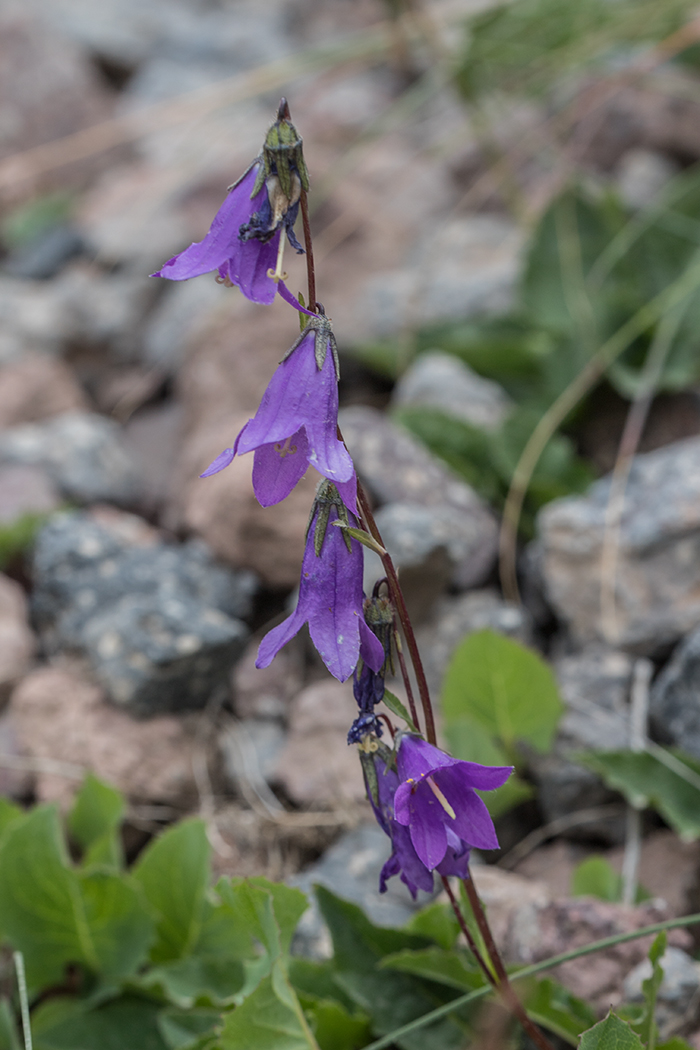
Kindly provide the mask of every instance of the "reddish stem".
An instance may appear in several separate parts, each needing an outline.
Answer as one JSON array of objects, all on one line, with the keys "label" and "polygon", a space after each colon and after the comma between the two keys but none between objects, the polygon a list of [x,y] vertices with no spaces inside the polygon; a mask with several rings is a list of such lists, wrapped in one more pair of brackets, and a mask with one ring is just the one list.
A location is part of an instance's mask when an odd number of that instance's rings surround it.
[{"label": "reddish stem", "polygon": [[411,716],[415,726],[418,727],[419,723],[412,686],[406,664],[397,623],[395,617],[394,622],[394,637],[396,650],[399,664],[407,695]]},{"label": "reddish stem", "polygon": [[315,270],[312,241],[309,217],[307,191],[302,188],[300,199],[307,268],[308,296],[309,300],[307,304],[307,308],[314,313],[317,311],[316,296],[316,287]]},{"label": "reddish stem", "polygon": [[466,923],[465,919],[458,902],[454,895],[447,876],[441,876],[441,880],[444,888],[448,896],[453,910],[461,930],[478,964],[489,982],[492,986],[497,987],[497,983],[493,973],[483,958]]},{"label": "reddish stem", "polygon": [[540,1029],[532,1022],[510,983],[508,975],[494,939],[480,900],[472,879],[468,876],[463,882],[471,907],[488,953],[495,969],[498,980],[498,989],[511,1013],[515,1016],[536,1045],[542,1050],[554,1050],[553,1046]]}]

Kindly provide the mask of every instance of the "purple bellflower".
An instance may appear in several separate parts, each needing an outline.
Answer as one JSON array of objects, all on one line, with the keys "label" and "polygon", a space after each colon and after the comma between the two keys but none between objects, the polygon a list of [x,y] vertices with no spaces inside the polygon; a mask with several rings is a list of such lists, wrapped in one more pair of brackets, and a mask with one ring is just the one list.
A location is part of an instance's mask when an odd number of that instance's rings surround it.
[{"label": "purple bellflower", "polygon": [[352,673],[360,658],[372,669],[379,670],[384,661],[384,648],[366,624],[363,614],[363,553],[361,544],[332,523],[340,521],[357,528],[357,520],[347,509],[335,486],[323,480],[319,486],[307,534],[297,606],[290,617],[266,634],[260,645],[256,665],[260,668],[267,667],[281,648],[295,636],[304,624],[308,623],[311,639],[330,673],[340,681],[345,681]]},{"label": "purple bellflower", "polygon": [[206,236],[169,260],[153,275],[175,280],[185,280],[218,269],[218,282],[238,286],[247,298],[257,303],[270,304],[278,291],[295,306],[296,302],[284,285],[282,262],[285,237],[299,254],[304,252],[293,231],[302,191],[308,189],[308,176],[303,158],[301,138],[290,121],[287,103],[282,99],[277,119],[268,132],[261,154],[231,187]]},{"label": "purple bellflower", "polygon": [[403,734],[398,749],[397,766],[400,783],[396,791],[394,803],[396,821],[409,830],[411,842],[420,860],[431,871],[436,868],[443,874],[453,874],[441,868],[446,860],[448,867],[457,862],[461,852],[451,858],[449,853],[456,848],[455,838],[466,849],[473,847],[489,850],[499,848],[492,819],[485,805],[474,789],[490,790],[501,786],[513,772],[512,767],[487,767],[471,762],[456,760],[416,735]]},{"label": "purple bellflower", "polygon": [[352,460],[345,446],[337,437],[338,391],[337,350],[330,323],[324,316],[314,315],[277,369],[269,384],[256,414],[241,430],[232,447],[224,450],[200,476],[207,477],[227,467],[236,456],[254,451],[253,486],[258,501],[264,507],[278,503],[286,498],[311,465],[337,486],[350,509],[356,509],[356,480]]}]

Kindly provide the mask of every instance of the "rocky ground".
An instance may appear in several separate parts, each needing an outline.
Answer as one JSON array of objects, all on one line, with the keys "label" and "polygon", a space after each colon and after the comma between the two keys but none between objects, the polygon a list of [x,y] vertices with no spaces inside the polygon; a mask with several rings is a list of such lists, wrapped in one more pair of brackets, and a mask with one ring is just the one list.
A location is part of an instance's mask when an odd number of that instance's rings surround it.
[{"label": "rocky ground", "polygon": [[[380,901],[374,888],[387,843],[368,817],[359,765],[344,741],[354,708],[351,685],[330,681],[304,638],[297,638],[265,672],[253,668],[257,643],[296,587],[315,476],[312,471],[282,505],[262,511],[253,497],[249,457],[206,481],[197,476],[252,414],[278,359],[295,336],[288,306],[257,307],[207,276],[181,285],[147,277],[170,256],[203,235],[228,186],[254,157],[281,92],[288,94],[312,175],[319,296],[333,320],[343,356],[341,428],[377,509],[377,522],[400,568],[436,697],[451,651],[466,634],[486,626],[542,648],[553,662],[567,709],[553,753],[531,763],[538,803],[503,822],[503,867],[479,870],[480,886],[513,959],[530,961],[561,949],[570,930],[582,941],[697,907],[699,853],[656,823],[644,840],[640,878],[655,900],[639,908],[566,899],[572,867],[593,848],[606,850],[619,868],[624,829],[620,799],[569,757],[580,748],[616,749],[628,743],[628,700],[636,661],[647,657],[659,671],[650,696],[654,733],[700,759],[700,594],[700,414],[691,412],[681,441],[668,441],[669,427],[633,464],[620,532],[618,617],[613,631],[601,627],[597,578],[609,487],[604,476],[583,496],[555,501],[540,512],[536,538],[523,555],[525,606],[504,602],[496,585],[497,517],[478,495],[385,414],[386,406],[430,404],[485,430],[498,424],[510,405],[505,392],[444,353],[425,354],[393,386],[359,367],[351,348],[428,322],[507,310],[519,273],[523,234],[496,197],[469,209],[462,201],[485,165],[461,105],[445,90],[414,99],[398,120],[407,75],[378,1],[278,0],[209,5],[192,0],[104,0],[99,6],[56,0],[50,5],[0,3],[0,181],[4,252],[0,261],[0,544],[9,547],[0,586],[0,790],[20,800],[67,803],[88,768],[120,788],[129,798],[128,843],[133,852],[160,826],[190,811],[207,816],[219,871],[324,882],[361,903],[381,922],[403,921],[412,904],[397,888]],[[585,163],[633,202],[645,201],[675,169],[677,155],[700,158],[698,122],[663,110],[663,94],[621,93],[609,117],[625,134],[593,137]],[[621,994],[621,979],[645,954],[636,941],[593,973],[581,960],[568,979],[574,990],[605,1005]],[[516,847],[527,831],[586,809],[608,806],[596,821],[527,852]],[[700,988],[687,934],[677,934],[678,988]],[[42,525],[24,555],[8,540],[39,515]],[[303,926],[310,950],[323,951],[323,935],[311,914]],[[26,205],[39,195],[59,217],[46,224]],[[304,287],[303,260],[287,258],[292,289]],[[65,135],[62,152],[39,147]]]}]

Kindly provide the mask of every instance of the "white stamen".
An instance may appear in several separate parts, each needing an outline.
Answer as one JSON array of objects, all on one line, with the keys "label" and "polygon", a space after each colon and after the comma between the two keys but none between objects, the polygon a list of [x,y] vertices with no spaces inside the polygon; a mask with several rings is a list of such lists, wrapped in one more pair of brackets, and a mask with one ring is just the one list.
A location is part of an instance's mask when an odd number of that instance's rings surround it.
[{"label": "white stamen", "polygon": [[287,280],[288,274],[282,271],[282,264],[285,242],[285,231],[281,229],[275,270],[268,269],[267,276],[277,283],[281,280]]},{"label": "white stamen", "polygon": [[453,808],[448,801],[439,787],[435,783],[431,775],[426,778],[426,779],[429,786],[436,797],[446,812],[453,820],[456,819],[456,814]]}]

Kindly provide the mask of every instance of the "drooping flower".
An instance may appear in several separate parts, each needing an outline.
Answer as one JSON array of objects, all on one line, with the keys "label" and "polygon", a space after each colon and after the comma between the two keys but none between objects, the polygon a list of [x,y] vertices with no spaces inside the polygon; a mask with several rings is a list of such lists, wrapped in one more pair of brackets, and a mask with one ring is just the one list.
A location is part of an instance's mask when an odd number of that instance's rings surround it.
[{"label": "drooping flower", "polygon": [[287,104],[284,98],[280,105],[278,117],[268,132],[261,154],[231,187],[206,236],[169,260],[153,275],[175,280],[185,280],[217,269],[219,282],[238,286],[246,297],[254,302],[270,304],[278,290],[291,301],[295,301],[283,284],[282,261],[285,237],[299,254],[304,251],[294,235],[293,227],[297,216],[302,189],[308,189],[308,176],[303,158],[302,141],[290,120]]},{"label": "drooping flower", "polygon": [[260,644],[256,667],[267,667],[280,649],[307,623],[312,641],[331,674],[342,682],[351,675],[360,658],[371,668],[378,670],[384,661],[384,651],[382,645],[366,624],[363,615],[363,553],[361,544],[332,523],[340,520],[357,528],[357,520],[347,509],[335,486],[323,480],[319,487],[308,530],[297,605],[293,613],[282,623],[268,632]]},{"label": "drooping flower", "polygon": [[493,822],[486,806],[474,790],[492,790],[502,785],[512,773],[512,767],[490,767],[455,759],[415,735],[405,734],[401,738],[398,750],[397,765],[400,782],[395,795],[395,819],[409,830],[411,841],[419,858],[429,870],[439,868],[454,846],[454,835],[466,848],[497,849],[498,843]]},{"label": "drooping flower", "polygon": [[355,509],[356,482],[352,460],[345,446],[337,437],[338,393],[337,350],[330,323],[324,316],[314,315],[273,375],[256,414],[241,430],[232,447],[223,451],[200,476],[207,477],[220,471],[230,464],[235,456],[254,451],[253,484],[256,496],[262,507],[283,501],[303,476],[309,464],[340,487],[350,509]]},{"label": "drooping flower", "polygon": [[391,840],[392,850],[380,873],[379,888],[380,893],[386,892],[388,879],[396,875],[400,876],[415,900],[418,888],[432,893],[434,880],[432,874],[419,858],[412,844],[408,830],[394,819],[394,797],[399,784],[398,775],[376,751],[372,753],[361,749],[360,753],[368,798],[380,827]]}]

